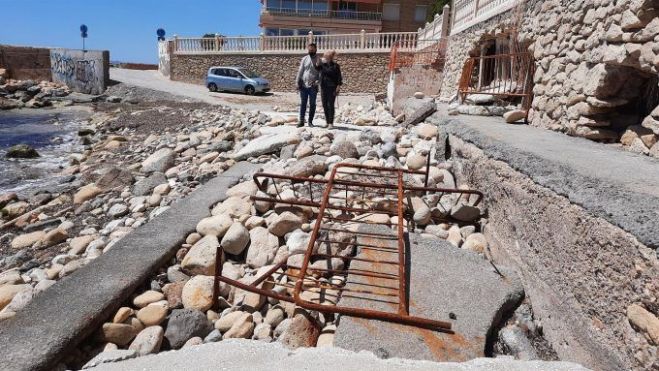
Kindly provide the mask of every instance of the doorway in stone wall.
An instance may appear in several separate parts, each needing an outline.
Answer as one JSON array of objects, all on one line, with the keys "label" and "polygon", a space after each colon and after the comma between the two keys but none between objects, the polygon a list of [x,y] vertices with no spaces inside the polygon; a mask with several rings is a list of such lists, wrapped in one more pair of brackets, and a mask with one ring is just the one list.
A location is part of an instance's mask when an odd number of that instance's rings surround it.
[{"label": "doorway in stone wall", "polygon": [[470,110],[477,114],[490,114],[499,115],[521,104],[521,108],[526,112],[530,109],[533,87],[533,77],[535,66],[532,55],[528,50],[528,43],[520,44],[514,29],[506,32],[483,36],[476,44],[464,66],[459,84],[459,96],[462,104],[473,104],[480,107]]}]

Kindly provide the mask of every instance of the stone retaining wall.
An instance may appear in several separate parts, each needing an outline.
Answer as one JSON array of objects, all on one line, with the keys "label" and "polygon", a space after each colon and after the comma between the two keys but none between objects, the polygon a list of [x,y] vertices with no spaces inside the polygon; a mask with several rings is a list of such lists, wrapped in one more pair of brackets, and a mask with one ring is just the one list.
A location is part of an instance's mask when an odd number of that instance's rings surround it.
[{"label": "stone retaining wall", "polygon": [[627,145],[634,143],[631,149],[642,153],[655,152],[659,157],[659,146],[653,147],[659,134],[659,93],[657,75],[659,64],[659,1],[655,0],[529,0],[517,9],[492,18],[451,37],[449,45],[441,98],[448,101],[456,92],[461,71],[466,59],[479,51],[478,42],[486,35],[492,36],[517,27],[520,42],[529,42],[536,64],[534,96],[530,118],[533,125],[595,140],[618,141],[629,126],[634,131],[621,141]]},{"label": "stone retaining wall", "polygon": [[[296,87],[295,77],[303,55],[288,54],[284,55],[258,54],[223,55],[182,55],[172,54],[171,59],[171,80],[203,84],[208,70],[212,66],[238,66],[253,70],[269,80],[274,91],[283,91],[290,92],[295,91]],[[336,60],[341,66],[345,85],[343,91],[349,93],[382,93],[386,91],[389,77],[388,65],[389,61],[389,53],[355,54],[339,53]]]},{"label": "stone retaining wall", "polygon": [[477,147],[455,136],[450,136],[450,143],[457,166],[456,173],[460,181],[477,189],[487,189],[484,202],[488,209],[489,221],[484,232],[491,243],[491,255],[495,263],[514,267],[522,279],[527,294],[533,306],[535,318],[542,322],[544,335],[562,360],[574,361],[596,370],[651,369],[656,349],[630,326],[626,313],[628,304],[648,300],[656,290],[657,262],[655,253],[630,234],[574,204],[564,197],[538,184],[506,163],[493,158]]},{"label": "stone retaining wall", "polygon": [[50,50],[46,48],[39,48],[15,46],[4,45],[0,45],[0,68],[7,69],[10,79],[25,80],[29,79],[39,81],[51,81],[50,60]]}]

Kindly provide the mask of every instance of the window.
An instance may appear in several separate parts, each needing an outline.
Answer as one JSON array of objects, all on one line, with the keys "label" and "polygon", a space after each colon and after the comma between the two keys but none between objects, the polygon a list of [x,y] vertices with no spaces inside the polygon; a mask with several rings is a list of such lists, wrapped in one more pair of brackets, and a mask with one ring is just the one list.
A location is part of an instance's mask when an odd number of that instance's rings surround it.
[{"label": "window", "polygon": [[266,36],[279,36],[279,29],[277,28],[265,28],[265,30],[264,32]]},{"label": "window", "polygon": [[221,69],[217,68],[219,69],[214,69],[212,72],[213,75],[220,76],[224,76],[225,74],[223,69]]},{"label": "window", "polygon": [[398,21],[400,18],[400,5],[398,4],[384,4],[383,8],[383,12],[382,19],[386,21]]},{"label": "window", "polygon": [[355,2],[340,1],[338,5],[338,9],[341,10],[357,11],[357,3]]},{"label": "window", "polygon": [[281,0],[281,9],[295,10],[296,8],[296,0]]},{"label": "window", "polygon": [[427,18],[428,6],[422,5],[417,5],[415,9],[415,22],[425,22]]}]

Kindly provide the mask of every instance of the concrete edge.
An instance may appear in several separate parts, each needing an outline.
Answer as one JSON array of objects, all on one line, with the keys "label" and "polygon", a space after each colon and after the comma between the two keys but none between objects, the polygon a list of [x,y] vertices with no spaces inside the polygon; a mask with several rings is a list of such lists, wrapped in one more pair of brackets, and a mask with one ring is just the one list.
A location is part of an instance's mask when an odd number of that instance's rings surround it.
[{"label": "concrete edge", "polygon": [[383,359],[377,357],[371,352],[354,352],[334,347],[287,349],[280,343],[266,343],[257,341],[237,339],[231,339],[216,343],[211,343],[137,358],[114,363],[106,363],[91,369],[98,371],[138,370],[153,371],[166,369],[187,370],[205,370],[219,368],[233,370],[324,370],[362,371],[421,370],[465,371],[469,370],[492,371],[579,371],[588,369],[575,363],[565,362],[519,361],[508,358],[480,358],[461,363],[421,361],[397,358]]},{"label": "concrete edge", "polygon": [[[489,157],[506,163],[515,170],[531,178],[533,182],[549,189],[557,194],[566,198],[572,203],[581,207],[594,216],[599,217],[618,227],[634,236],[639,242],[653,249],[659,248],[659,235],[655,233],[659,228],[659,219],[651,217],[652,208],[648,204],[649,195],[627,191],[623,192],[613,184],[604,183],[596,178],[582,175],[573,169],[566,166],[541,157],[533,153],[515,148],[508,144],[490,137],[464,125],[459,119],[452,118],[444,121],[440,125],[448,134],[454,136],[483,150]],[[622,204],[639,205],[632,208],[620,208]],[[531,168],[542,168],[541,172],[530,172]],[[607,194],[611,196],[603,200],[601,194]],[[542,163],[542,167],[538,167],[537,163]],[[659,198],[655,201],[659,205]]]},{"label": "concrete edge", "polygon": [[211,206],[225,199],[227,190],[247,174],[257,171],[260,166],[242,161],[210,181],[185,198],[175,203],[171,208],[117,242],[108,252],[62,280],[35,298],[13,318],[0,324],[0,342],[4,348],[0,355],[0,370],[39,370],[52,368],[67,352],[72,350],[96,329],[158,268],[174,255],[177,249],[201,218],[209,215]]}]

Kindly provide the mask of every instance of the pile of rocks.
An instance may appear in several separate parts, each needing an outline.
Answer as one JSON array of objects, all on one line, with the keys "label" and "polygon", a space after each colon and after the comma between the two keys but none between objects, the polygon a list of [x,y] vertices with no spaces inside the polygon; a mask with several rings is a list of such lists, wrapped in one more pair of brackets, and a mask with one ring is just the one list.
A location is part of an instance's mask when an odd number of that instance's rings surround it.
[{"label": "pile of rocks", "polygon": [[234,151],[259,133],[254,125],[264,118],[257,114],[206,107],[190,111],[183,108],[175,109],[159,106],[152,109],[141,110],[139,115],[132,115],[135,120],[139,117],[153,121],[175,119],[179,124],[172,130],[164,130],[157,134],[138,133],[138,129],[116,129],[116,122],[121,116],[114,111],[96,113],[79,133],[81,140],[86,146],[85,152],[70,154],[70,165],[59,174],[65,181],[62,192],[41,191],[25,198],[14,193],[0,195],[0,302],[0,320],[11,317],[41,291],[108,251],[121,238],[167,209],[172,202],[185,196],[200,184],[228,168],[236,162],[231,157]]},{"label": "pile of rocks", "polygon": [[46,81],[36,82],[32,80],[18,80],[6,79],[6,70],[0,68],[0,110],[4,110],[18,108],[37,108],[55,105],[69,105],[73,102],[66,100],[61,100],[70,94],[70,90],[65,86],[55,83]]},{"label": "pile of rocks", "polygon": [[337,121],[340,122],[349,123],[360,126],[393,126],[400,122],[396,120],[386,108],[386,105],[382,102],[375,102],[371,106],[357,105],[349,103],[343,105],[337,110],[336,117]]},{"label": "pile of rocks", "polygon": [[[149,284],[140,291],[89,339],[69,361],[75,364],[99,354],[90,364],[107,359],[132,357],[232,338],[242,338],[268,342],[279,341],[291,347],[332,346],[336,322],[334,315],[308,311],[292,304],[245,291],[222,283],[219,292],[219,307],[213,307],[213,287],[217,247],[224,249],[226,259],[222,264],[222,276],[249,284],[280,262],[286,260],[289,267],[299,267],[308,244],[316,216],[310,207],[279,207],[274,203],[250,200],[251,196],[272,196],[277,192],[272,186],[263,193],[252,180],[247,178],[227,192],[227,199],[213,207],[209,216],[199,221],[196,231],[187,236],[173,260],[154,275]],[[307,177],[326,177],[337,163],[355,163],[417,170],[423,168],[439,134],[438,127],[423,123],[413,130],[386,127],[346,133],[340,130],[310,129],[293,129],[289,132],[262,135],[253,140],[236,146],[231,157],[262,164],[264,172]],[[473,205],[474,199],[469,196],[415,197],[406,207],[413,207],[416,231],[430,238],[447,240],[456,246],[482,254],[488,248],[485,236],[479,232],[482,211]],[[449,163],[431,165],[429,187],[458,188]],[[345,278],[340,275],[323,278],[335,285],[341,285]],[[282,197],[295,197],[291,188],[278,189]],[[325,293],[325,304],[336,304],[338,297]],[[437,224],[432,221],[448,216],[456,222]],[[345,268],[339,258],[332,268],[340,270]],[[291,294],[291,289],[277,286],[281,294]],[[261,287],[271,289],[273,285],[266,282]],[[277,272],[284,281],[284,272]],[[422,175],[416,181],[423,182]]]}]

